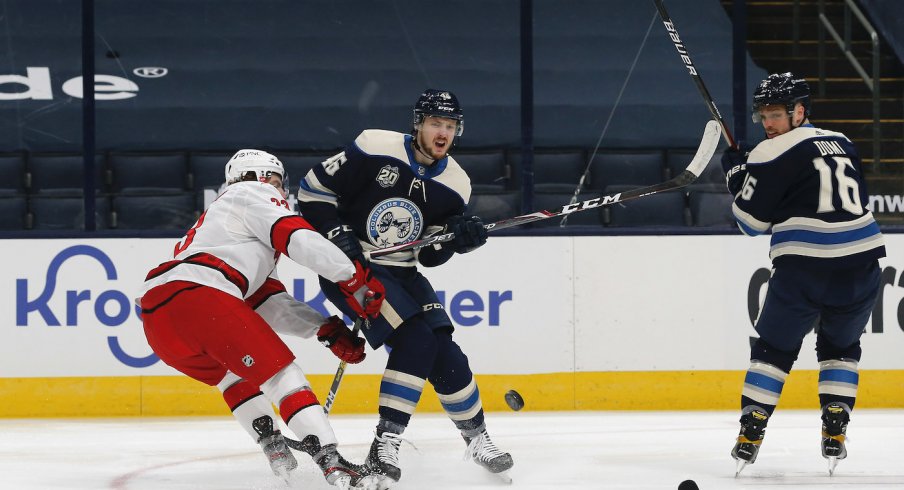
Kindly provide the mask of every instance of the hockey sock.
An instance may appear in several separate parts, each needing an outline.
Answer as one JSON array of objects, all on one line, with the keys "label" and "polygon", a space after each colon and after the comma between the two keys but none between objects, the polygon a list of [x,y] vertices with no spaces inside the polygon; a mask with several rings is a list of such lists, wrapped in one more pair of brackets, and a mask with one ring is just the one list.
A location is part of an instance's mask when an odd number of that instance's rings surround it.
[{"label": "hockey sock", "polygon": [[477,428],[482,428],[484,424],[484,415],[479,390],[469,366],[467,358],[461,350],[459,345],[453,341],[450,330],[443,329],[435,331],[435,335],[438,348],[436,362],[429,378],[434,387],[442,406],[455,425],[467,437],[472,437],[480,432]]},{"label": "hockey sock", "polygon": [[380,385],[379,404],[379,414],[382,419],[403,427],[407,426],[411,416],[414,412],[422,393],[426,380],[406,373],[386,368]]},{"label": "hockey sock", "polygon": [[830,403],[837,402],[844,404],[852,410],[856,399],[859,380],[858,363],[850,359],[831,359],[819,362],[820,368],[818,387],[820,406],[824,407]]},{"label": "hockey sock", "polygon": [[473,376],[467,386],[457,392],[449,394],[438,394],[439,399],[442,406],[450,418],[459,430],[467,437],[472,437],[481,431],[476,429],[484,427],[484,415],[478,388],[475,382]]},{"label": "hockey sock", "polygon": [[270,402],[264,397],[259,387],[250,382],[239,377],[230,372],[218,385],[226,402],[237,421],[256,442],[259,437],[252,424],[254,420],[262,416],[274,417],[275,413]]},{"label": "hockey sock", "polygon": [[771,416],[779,400],[788,373],[773,365],[754,360],[746,374],[741,400],[742,411],[752,406],[756,406],[766,411],[767,415]]},{"label": "hockey sock", "polygon": [[379,414],[381,418],[402,426],[407,426],[421,396],[427,376],[433,367],[437,351],[437,343],[432,331],[419,315],[406,320],[392,335],[387,341],[391,349],[380,387],[379,402]]}]

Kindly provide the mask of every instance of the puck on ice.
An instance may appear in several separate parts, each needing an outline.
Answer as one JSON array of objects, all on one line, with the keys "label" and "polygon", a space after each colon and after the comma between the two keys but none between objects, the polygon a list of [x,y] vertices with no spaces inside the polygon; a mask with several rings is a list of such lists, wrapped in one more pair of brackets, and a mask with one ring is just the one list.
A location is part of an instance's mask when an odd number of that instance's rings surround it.
[{"label": "puck on ice", "polygon": [[524,400],[518,392],[514,390],[510,390],[504,395],[505,400],[508,405],[512,410],[517,411],[521,410],[524,406]]},{"label": "puck on ice", "polygon": [[699,490],[699,488],[695,481],[691,480],[686,480],[682,482],[678,485],[678,490]]}]

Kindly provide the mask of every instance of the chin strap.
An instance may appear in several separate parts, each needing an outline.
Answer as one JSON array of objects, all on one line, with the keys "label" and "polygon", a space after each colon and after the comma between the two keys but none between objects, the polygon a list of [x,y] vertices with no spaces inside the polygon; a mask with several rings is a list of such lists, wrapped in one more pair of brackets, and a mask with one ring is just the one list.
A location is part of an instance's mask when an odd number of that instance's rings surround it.
[{"label": "chin strap", "polygon": [[432,158],[432,157],[422,150],[422,149],[418,143],[416,133],[412,139],[412,144],[414,149],[418,152],[426,157],[430,160],[430,162],[427,166],[433,165],[437,160]]}]

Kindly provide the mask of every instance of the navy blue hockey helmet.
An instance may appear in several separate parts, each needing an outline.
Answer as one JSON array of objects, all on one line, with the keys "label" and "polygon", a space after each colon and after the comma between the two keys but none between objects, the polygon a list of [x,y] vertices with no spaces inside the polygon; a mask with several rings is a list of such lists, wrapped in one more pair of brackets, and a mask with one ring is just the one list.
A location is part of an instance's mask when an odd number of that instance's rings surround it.
[{"label": "navy blue hockey helmet", "polygon": [[413,133],[417,133],[417,126],[422,123],[426,116],[432,116],[453,119],[457,121],[457,125],[456,136],[460,136],[463,132],[463,116],[461,108],[457,98],[452,92],[446,90],[428,89],[421,94],[414,107],[413,112]]},{"label": "navy blue hockey helmet", "polygon": [[795,105],[798,101],[804,106],[804,117],[810,117],[810,90],[806,81],[802,78],[797,78],[790,72],[771,74],[761,82],[754,92],[752,110],[752,121],[758,124],[761,120],[759,110],[768,105],[785,105],[789,114],[793,113]]}]

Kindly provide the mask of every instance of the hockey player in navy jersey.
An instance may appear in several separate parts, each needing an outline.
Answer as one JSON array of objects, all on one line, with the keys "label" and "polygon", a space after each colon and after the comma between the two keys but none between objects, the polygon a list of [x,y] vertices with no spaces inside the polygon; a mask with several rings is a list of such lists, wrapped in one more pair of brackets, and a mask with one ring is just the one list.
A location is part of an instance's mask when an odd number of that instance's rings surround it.
[{"label": "hockey player in navy jersey", "polygon": [[778,402],[786,378],[799,354],[804,336],[815,327],[817,356],[820,368],[818,392],[822,415],[822,455],[829,460],[829,472],[833,473],[837,461],[846,457],[845,433],[856,398],[858,383],[858,363],[861,357],[860,337],[878,297],[880,274],[878,259],[885,256],[884,240],[871,213],[863,207],[869,200],[862,174],[861,161],[853,144],[843,134],[814,127],[809,121],[810,100],[807,82],[789,73],[768,75],[753,93],[753,121],[762,123],[767,138],[749,152],[727,150],[722,159],[729,190],[735,197],[732,209],[740,229],[749,236],[772,232],[770,252],[773,268],[765,300],[754,328],[760,336],[751,347],[751,364],[745,379],[741,400],[742,413],[740,433],[731,454],[738,462],[738,470],[755,461],[769,419]]},{"label": "hockey player in navy jersey", "polygon": [[[358,264],[370,269],[386,288],[386,297],[378,316],[362,331],[373,348],[386,344],[391,349],[381,384],[379,399],[379,422],[366,464],[371,471],[382,474],[381,488],[399,480],[401,473],[398,458],[400,438],[416,408],[426,381],[432,384],[444,409],[464,438],[470,458],[494,473],[504,472],[514,464],[510,455],[498,449],[487,434],[480,397],[468,360],[452,337],[453,325],[428,280],[417,271],[416,264],[431,268],[447,262],[455,253],[468,253],[485,244],[487,236],[481,219],[464,215],[471,191],[469,177],[449,153],[457,136],[463,133],[462,111],[455,95],[450,91],[427,89],[415,103],[412,134],[380,130],[365,130],[342,152],[313,168],[302,181],[297,197],[302,215]],[[402,251],[367,261],[363,252],[414,240],[438,232],[455,232],[455,240],[414,251]],[[321,287],[329,299],[346,313],[350,313],[336,285],[321,278]]]}]

